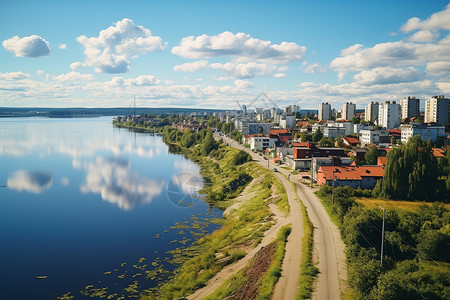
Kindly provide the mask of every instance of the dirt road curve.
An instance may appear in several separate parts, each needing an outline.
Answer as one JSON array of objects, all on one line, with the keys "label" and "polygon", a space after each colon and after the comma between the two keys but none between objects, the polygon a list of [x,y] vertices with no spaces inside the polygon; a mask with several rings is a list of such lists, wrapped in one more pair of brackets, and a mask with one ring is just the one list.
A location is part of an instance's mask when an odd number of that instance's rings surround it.
[{"label": "dirt road curve", "polygon": [[[299,196],[301,200],[307,208],[308,215],[314,226],[314,253],[318,262],[319,274],[315,284],[315,288],[312,299],[326,300],[329,299],[340,299],[342,294],[346,289],[347,271],[345,259],[345,246],[341,238],[339,229],[334,225],[320,201],[310,188],[298,182],[300,175],[292,176],[291,174],[291,178],[296,184]],[[233,146],[249,153],[256,159],[261,160],[261,157],[253,153],[248,149],[227,138],[223,139]],[[263,160],[265,166],[273,169],[274,165]],[[288,171],[277,167],[278,171],[287,175]],[[298,268],[298,265],[291,264],[286,267],[290,269],[294,268]],[[295,299],[284,297],[277,298],[274,293],[273,299]],[[283,272],[289,272],[289,270],[285,270],[285,265],[283,263]],[[275,292],[278,291],[276,286]]]}]

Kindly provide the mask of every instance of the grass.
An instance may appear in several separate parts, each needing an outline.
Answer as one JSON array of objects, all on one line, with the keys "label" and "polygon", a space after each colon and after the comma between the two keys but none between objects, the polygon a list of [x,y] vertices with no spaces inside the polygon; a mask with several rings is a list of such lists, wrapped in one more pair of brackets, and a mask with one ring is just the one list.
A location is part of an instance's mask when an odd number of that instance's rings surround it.
[{"label": "grass", "polygon": [[296,185],[292,182],[293,187],[302,209],[304,235],[302,239],[302,256],[300,266],[300,276],[298,286],[299,286],[298,293],[295,299],[310,299],[313,291],[313,285],[319,271],[317,267],[313,264],[313,244],[314,240],[313,237],[314,229],[313,225],[308,216],[306,208],[299,198]]},{"label": "grass", "polygon": [[[360,204],[364,205],[367,209],[371,209],[377,207],[379,205],[387,209],[395,209],[413,212],[417,210],[420,206],[431,206],[434,204],[430,202],[404,201],[388,200],[369,198],[357,198],[355,201]],[[442,204],[446,210],[450,210],[450,204]]]},{"label": "grass", "polygon": [[[258,290],[258,296],[254,299],[270,299],[275,284],[281,275],[281,268],[284,257],[287,238],[291,231],[291,223],[282,227],[278,233],[275,241],[276,245],[276,249],[274,257],[269,268],[261,279],[257,284],[259,285]],[[245,275],[248,270],[253,266],[253,260],[245,268],[234,274],[221,285],[213,294],[209,295],[206,299],[222,299],[230,296],[235,292],[243,287],[248,280],[248,279]]]}]

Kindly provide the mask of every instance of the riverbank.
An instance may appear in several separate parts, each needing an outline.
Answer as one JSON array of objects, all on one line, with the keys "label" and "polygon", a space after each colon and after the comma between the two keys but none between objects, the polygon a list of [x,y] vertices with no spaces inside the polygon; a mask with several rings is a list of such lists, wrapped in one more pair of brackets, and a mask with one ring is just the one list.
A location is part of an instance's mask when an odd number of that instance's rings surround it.
[{"label": "riverbank", "polygon": [[[182,262],[181,266],[176,270],[170,280],[154,289],[142,291],[140,295],[142,299],[169,299],[185,297],[208,284],[209,288],[207,295],[212,291],[208,281],[221,271],[230,266],[238,266],[238,260],[244,266],[262,249],[273,243],[281,227],[287,224],[282,221],[289,209],[284,190],[272,173],[253,162],[245,152],[229,147],[225,144],[214,140],[210,131],[195,133],[183,132],[166,127],[158,131],[174,153],[181,153],[200,166],[200,173],[204,178],[205,184],[202,192],[209,204],[224,210],[236,203],[227,213],[222,220],[217,221],[223,226],[211,234],[201,238],[191,246],[183,249],[174,255],[178,262]],[[279,275],[269,267],[254,283],[258,286],[267,286],[267,282],[275,283]],[[271,294],[272,288],[268,291],[267,287],[256,293]],[[271,280],[267,279],[270,271]],[[240,283],[245,284],[245,280]]]}]

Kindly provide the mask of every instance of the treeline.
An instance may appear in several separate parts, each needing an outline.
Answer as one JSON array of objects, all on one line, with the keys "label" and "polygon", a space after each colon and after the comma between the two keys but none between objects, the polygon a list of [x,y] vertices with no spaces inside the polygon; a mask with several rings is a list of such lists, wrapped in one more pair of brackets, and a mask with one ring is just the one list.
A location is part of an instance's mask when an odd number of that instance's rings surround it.
[{"label": "treeline", "polygon": [[431,206],[422,206],[416,211],[386,210],[385,223],[385,240],[383,265],[380,261],[382,218],[382,212],[380,208],[368,209],[354,201],[355,196],[366,196],[371,191],[355,190],[347,186],[335,188],[334,206],[331,199],[332,187],[324,186],[317,193],[322,200],[332,216],[336,219],[343,239],[347,246],[348,279],[357,299],[450,299],[450,224],[450,213],[443,206],[436,203]]},{"label": "treeline", "polygon": [[414,201],[435,201],[450,202],[450,151],[448,151],[446,157],[437,159],[432,153],[432,147],[430,142],[425,143],[419,136],[413,136],[406,144],[392,148],[387,155],[387,160],[384,177],[377,184],[373,191],[373,196],[389,199],[398,199]]},{"label": "treeline", "polygon": [[[216,141],[213,136],[211,130],[203,129],[198,132],[194,131],[182,131],[166,126],[161,131],[164,142],[170,145],[178,145],[183,148],[181,152],[187,156],[187,157],[201,166],[201,173],[205,180],[205,185],[202,191],[207,197],[206,200],[219,207],[222,206],[218,202],[232,198],[239,194],[252,179],[251,175],[246,173],[244,169],[239,167],[252,160],[250,155],[242,150],[238,150],[227,147],[222,141]],[[224,166],[220,166],[218,162],[224,159],[228,160]],[[213,159],[204,159],[208,157]]]}]

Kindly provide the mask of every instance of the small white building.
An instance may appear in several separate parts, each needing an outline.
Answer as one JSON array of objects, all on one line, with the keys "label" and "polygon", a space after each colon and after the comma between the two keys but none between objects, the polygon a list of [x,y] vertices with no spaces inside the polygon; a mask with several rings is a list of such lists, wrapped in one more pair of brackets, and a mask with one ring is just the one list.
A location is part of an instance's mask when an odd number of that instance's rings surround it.
[{"label": "small white building", "polygon": [[365,124],[354,124],[353,128],[353,132],[354,134],[359,135],[361,130],[373,130],[374,128],[374,126],[373,125]]},{"label": "small white building", "polygon": [[284,129],[288,129],[293,128],[296,124],[296,116],[292,115],[282,115],[280,118],[280,127]]},{"label": "small white building", "polygon": [[360,132],[360,136],[361,146],[364,146],[372,143],[377,145],[384,146],[389,146],[390,142],[389,133],[387,130],[361,130]]},{"label": "small white building", "polygon": [[325,126],[323,129],[323,133],[325,137],[332,138],[336,138],[339,136],[345,136],[346,131],[345,128],[341,127],[333,127]]},{"label": "small white building", "polygon": [[253,136],[248,139],[250,147],[251,150],[264,151],[268,148],[272,148],[274,146],[276,139],[271,138],[263,136]]},{"label": "small white building", "polygon": [[[354,123],[352,122],[341,122],[329,121],[326,126],[329,127],[334,127],[343,128],[345,131],[345,133],[341,135],[343,135],[347,136],[353,134],[354,132]],[[324,131],[323,132],[324,134]]]},{"label": "small white building", "polygon": [[414,123],[410,124],[400,125],[401,135],[401,142],[406,143],[411,136],[420,135],[423,141],[427,141],[428,139],[432,142],[435,142],[439,136],[446,136],[445,131],[445,126],[426,124],[418,124]]}]

